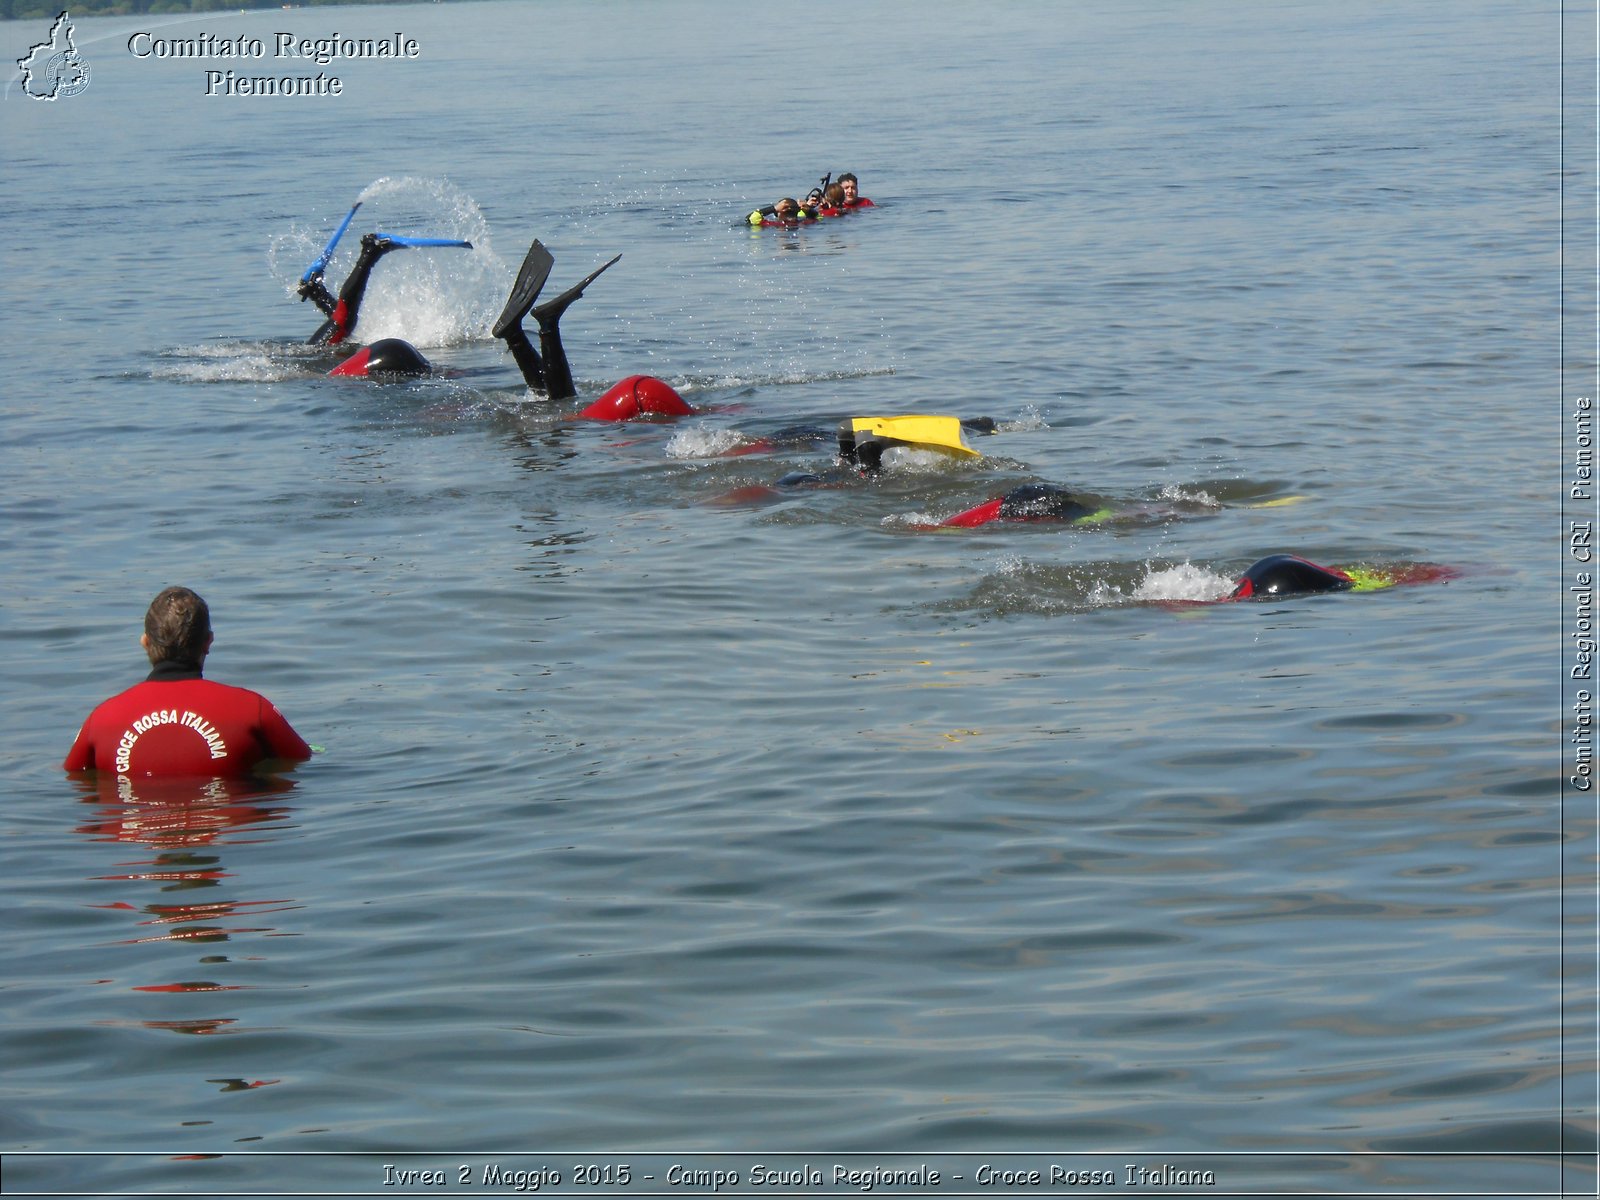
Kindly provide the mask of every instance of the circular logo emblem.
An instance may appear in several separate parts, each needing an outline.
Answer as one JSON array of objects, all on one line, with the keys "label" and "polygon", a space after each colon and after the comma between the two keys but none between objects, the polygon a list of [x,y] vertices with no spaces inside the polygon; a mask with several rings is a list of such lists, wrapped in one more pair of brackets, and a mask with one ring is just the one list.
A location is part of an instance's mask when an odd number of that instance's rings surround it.
[{"label": "circular logo emblem", "polygon": [[90,67],[76,54],[63,51],[52,55],[46,67],[46,76],[51,88],[50,94],[58,98],[78,95],[86,89],[90,81]]}]

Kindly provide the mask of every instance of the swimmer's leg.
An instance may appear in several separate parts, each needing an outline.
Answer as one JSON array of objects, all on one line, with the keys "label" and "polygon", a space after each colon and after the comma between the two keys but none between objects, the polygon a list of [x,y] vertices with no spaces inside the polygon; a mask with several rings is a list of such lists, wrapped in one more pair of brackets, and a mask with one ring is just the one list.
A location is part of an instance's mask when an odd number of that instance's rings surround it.
[{"label": "swimmer's leg", "polygon": [[567,399],[577,395],[559,331],[559,320],[566,310],[598,276],[620,259],[619,254],[559,296],[532,309],[532,314],[538,322],[546,393],[552,399]]},{"label": "swimmer's leg", "polygon": [[505,340],[529,388],[536,390],[545,390],[546,380],[540,357],[522,327],[522,321],[532,307],[544,285],[553,266],[553,255],[536,239],[526,254],[506,303],[492,330],[493,336]]},{"label": "swimmer's leg", "polygon": [[[308,344],[338,344],[346,339],[355,326],[361,302],[373,269],[381,258],[390,251],[401,248],[401,244],[376,234],[367,234],[362,239],[362,249],[350,274],[341,288],[338,299],[324,324],[308,340]],[[314,293],[310,298],[316,301]]]}]

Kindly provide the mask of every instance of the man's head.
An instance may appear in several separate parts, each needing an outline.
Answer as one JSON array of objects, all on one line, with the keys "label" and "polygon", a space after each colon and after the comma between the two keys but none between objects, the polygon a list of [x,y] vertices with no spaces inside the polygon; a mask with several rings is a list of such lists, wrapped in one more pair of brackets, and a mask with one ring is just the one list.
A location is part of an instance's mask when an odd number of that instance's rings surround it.
[{"label": "man's head", "polygon": [[858,197],[858,182],[856,176],[852,173],[844,173],[839,176],[836,183],[843,190],[846,203],[853,203]]},{"label": "man's head", "polygon": [[189,588],[169,587],[156,596],[147,610],[141,642],[152,664],[168,661],[201,666],[210,648],[212,639],[208,607],[203,599]]},{"label": "man's head", "polygon": [[780,220],[793,220],[797,218],[799,210],[798,202],[790,196],[779,200],[774,207],[774,215]]}]

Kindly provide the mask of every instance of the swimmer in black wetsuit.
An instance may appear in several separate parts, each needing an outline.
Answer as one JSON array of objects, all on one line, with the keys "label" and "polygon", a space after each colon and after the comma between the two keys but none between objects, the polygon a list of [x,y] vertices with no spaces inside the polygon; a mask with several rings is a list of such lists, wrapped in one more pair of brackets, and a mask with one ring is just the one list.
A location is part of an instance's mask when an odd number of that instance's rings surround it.
[{"label": "swimmer in black wetsuit", "polygon": [[1358,581],[1341,571],[1321,566],[1300,557],[1286,554],[1277,554],[1260,559],[1246,570],[1227,600],[1238,600],[1343,591],[1354,589]]}]

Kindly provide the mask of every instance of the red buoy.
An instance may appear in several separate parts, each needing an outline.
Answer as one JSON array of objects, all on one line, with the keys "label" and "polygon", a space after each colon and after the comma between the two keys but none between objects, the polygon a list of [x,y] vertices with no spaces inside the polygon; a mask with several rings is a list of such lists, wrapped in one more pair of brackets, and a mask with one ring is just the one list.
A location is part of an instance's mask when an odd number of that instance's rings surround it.
[{"label": "red buoy", "polygon": [[643,415],[679,416],[692,414],[693,410],[674,389],[660,379],[644,375],[632,375],[620,381],[578,414],[580,418],[607,421],[627,421]]}]

